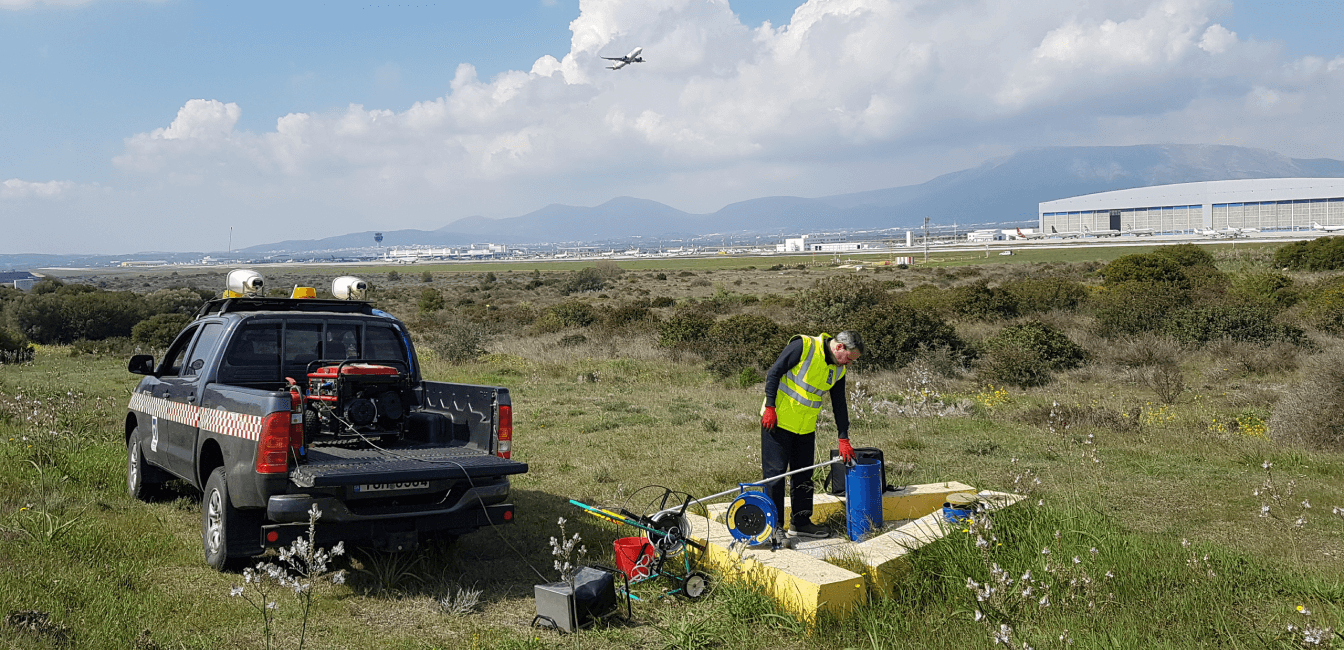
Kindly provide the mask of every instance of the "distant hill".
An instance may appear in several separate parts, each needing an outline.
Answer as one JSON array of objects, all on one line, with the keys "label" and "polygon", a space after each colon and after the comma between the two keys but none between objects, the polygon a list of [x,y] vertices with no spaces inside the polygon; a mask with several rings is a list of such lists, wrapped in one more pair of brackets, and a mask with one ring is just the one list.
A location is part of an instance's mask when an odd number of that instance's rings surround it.
[{"label": "distant hill", "polygon": [[[621,196],[591,208],[554,204],[514,218],[492,219],[476,216],[456,220],[439,229],[383,231],[385,247],[418,245],[463,246],[476,242],[513,244],[598,241],[634,237],[673,238],[731,232],[771,235],[847,229],[912,228],[921,225],[925,216],[940,224],[1033,220],[1039,202],[1104,191],[1184,182],[1256,178],[1313,177],[1344,177],[1344,161],[1329,159],[1293,159],[1271,151],[1223,145],[1140,145],[1117,147],[1051,147],[1024,151],[918,184],[814,198],[783,196],[764,197],[730,204],[711,214],[690,214],[655,201]],[[313,240],[291,240],[249,247],[238,252],[256,255],[322,254],[373,248],[373,230]],[[179,259],[188,254],[140,253],[114,256],[0,255],[0,270],[94,263],[96,259]]]}]

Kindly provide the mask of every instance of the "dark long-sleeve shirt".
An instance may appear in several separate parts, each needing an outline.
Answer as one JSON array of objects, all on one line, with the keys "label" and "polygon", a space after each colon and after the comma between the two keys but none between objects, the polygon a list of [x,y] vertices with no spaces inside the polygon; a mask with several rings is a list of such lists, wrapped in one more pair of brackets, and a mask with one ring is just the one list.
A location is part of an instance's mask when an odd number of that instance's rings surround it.
[{"label": "dark long-sleeve shirt", "polygon": [[[802,339],[794,339],[784,349],[767,373],[765,388],[765,406],[774,407],[781,378],[791,369],[800,363],[804,347]],[[847,409],[845,377],[841,377],[830,389],[831,403],[839,438],[846,439],[848,434],[849,421]],[[828,344],[831,337],[824,337],[822,341],[826,362],[830,365],[835,365],[835,359]]]}]

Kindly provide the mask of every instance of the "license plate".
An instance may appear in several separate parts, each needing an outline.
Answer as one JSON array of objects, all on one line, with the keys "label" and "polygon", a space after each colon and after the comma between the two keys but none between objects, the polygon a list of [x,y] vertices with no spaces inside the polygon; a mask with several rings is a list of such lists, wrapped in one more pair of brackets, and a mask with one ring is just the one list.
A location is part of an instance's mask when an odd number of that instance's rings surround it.
[{"label": "license plate", "polygon": [[413,482],[403,482],[355,485],[354,490],[355,493],[363,493],[425,489],[429,488],[429,481],[415,481]]}]

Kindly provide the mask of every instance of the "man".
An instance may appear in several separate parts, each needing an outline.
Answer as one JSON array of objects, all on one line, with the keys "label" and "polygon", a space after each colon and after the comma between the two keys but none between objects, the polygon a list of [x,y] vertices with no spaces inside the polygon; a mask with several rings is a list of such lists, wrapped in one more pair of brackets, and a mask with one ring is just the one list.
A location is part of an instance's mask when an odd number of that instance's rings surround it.
[{"label": "man", "polygon": [[[763,479],[815,464],[815,432],[824,394],[829,391],[837,429],[839,454],[847,461],[852,460],[854,453],[848,438],[849,423],[845,390],[845,366],[860,357],[864,349],[863,340],[857,332],[843,331],[833,337],[824,333],[819,336],[798,335],[792,338],[767,374],[765,399],[762,410],[762,461]],[[829,537],[830,530],[812,523],[813,483],[811,476],[805,473],[790,476],[792,513],[789,533],[795,536],[822,538]],[[766,485],[766,492],[781,515],[784,511],[784,478]]]}]

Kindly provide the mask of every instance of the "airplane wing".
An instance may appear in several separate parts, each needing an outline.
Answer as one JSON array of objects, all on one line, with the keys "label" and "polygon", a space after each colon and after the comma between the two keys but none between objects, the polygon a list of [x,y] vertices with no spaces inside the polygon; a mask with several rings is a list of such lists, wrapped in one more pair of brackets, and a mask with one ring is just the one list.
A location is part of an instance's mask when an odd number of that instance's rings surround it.
[{"label": "airplane wing", "polygon": [[619,70],[629,64],[624,61],[619,61],[618,63],[612,66],[608,66],[608,69],[615,70]]},{"label": "airplane wing", "polygon": [[599,58],[601,58],[609,60],[618,61],[625,61],[627,57],[607,57],[603,56]]}]

